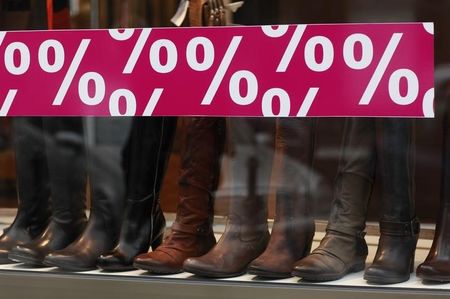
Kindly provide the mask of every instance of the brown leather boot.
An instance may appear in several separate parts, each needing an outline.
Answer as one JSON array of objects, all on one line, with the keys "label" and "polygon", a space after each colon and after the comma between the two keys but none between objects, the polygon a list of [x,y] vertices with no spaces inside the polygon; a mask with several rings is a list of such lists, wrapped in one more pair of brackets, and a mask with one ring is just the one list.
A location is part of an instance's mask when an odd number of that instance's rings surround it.
[{"label": "brown leather boot", "polygon": [[292,274],[311,281],[325,281],[336,280],[349,273],[364,270],[368,249],[364,237],[365,222],[367,211],[367,207],[371,194],[376,163],[376,152],[375,123],[373,119],[348,119],[344,133],[343,150],[341,155],[339,169],[335,185],[334,199],[325,236],[318,247],[308,256],[297,263],[294,268]]},{"label": "brown leather boot", "polygon": [[424,263],[420,264],[417,269],[417,276],[425,280],[443,282],[450,282],[450,110],[446,116],[444,122],[444,133],[443,164],[441,184],[440,212],[440,216],[437,221],[435,234],[432,246],[428,255]]},{"label": "brown leather boot", "polygon": [[137,256],[134,261],[134,267],[160,274],[170,274],[182,272],[183,262],[190,257],[201,256],[210,250],[216,242],[212,228],[213,208],[213,192],[216,188],[219,175],[220,158],[223,150],[224,140],[224,128],[225,120],[221,118],[194,118],[188,122],[186,147],[183,157],[179,193],[180,201],[178,205],[176,219],[171,228],[171,232],[161,245],[153,252]]},{"label": "brown leather boot", "polygon": [[255,275],[272,278],[281,278],[290,277],[294,263],[309,254],[314,234],[314,222],[310,214],[309,183],[311,172],[314,142],[314,131],[315,121],[310,119],[286,119],[280,118],[277,123],[276,156],[273,169],[276,173],[277,181],[276,215],[269,244],[264,253],[250,264],[248,272]]},{"label": "brown leather boot", "polygon": [[[183,267],[185,271],[193,273],[197,275],[208,277],[229,277],[238,276],[246,272],[249,263],[260,255],[265,249],[268,243],[270,237],[268,232],[267,219],[267,210],[266,193],[260,191],[269,185],[257,177],[258,169],[258,160],[254,153],[247,157],[248,147],[244,146],[247,151],[235,155],[236,159],[232,161],[233,169],[233,178],[238,177],[238,166],[247,166],[248,172],[247,171],[246,187],[247,194],[234,195],[230,205],[230,210],[227,224],[224,233],[215,247],[207,254],[198,258],[190,258],[185,261]],[[240,133],[233,129],[242,130],[241,125],[235,127],[235,123],[242,123],[232,120],[233,132]],[[239,189],[234,186],[233,191],[240,194]],[[255,153],[258,153],[258,147],[255,147]],[[247,163],[240,161],[243,158]],[[255,138],[256,143],[259,138]]]}]

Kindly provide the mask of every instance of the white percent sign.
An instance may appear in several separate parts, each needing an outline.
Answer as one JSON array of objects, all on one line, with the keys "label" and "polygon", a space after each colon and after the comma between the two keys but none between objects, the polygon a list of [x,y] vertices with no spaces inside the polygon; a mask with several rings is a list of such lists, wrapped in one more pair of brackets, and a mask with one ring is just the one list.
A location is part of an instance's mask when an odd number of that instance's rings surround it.
[{"label": "white percent sign", "polygon": [[[28,72],[30,68],[32,56],[29,48],[24,42],[12,42],[6,46],[4,56],[4,64],[6,69],[11,75],[18,76],[22,75]],[[40,68],[47,73],[57,73],[63,68],[65,61],[65,53],[64,46],[58,41],[53,39],[49,39],[42,42],[39,47],[37,57]],[[83,39],[80,44],[66,74],[54,100],[52,105],[61,105],[76,72],[78,68],[90,42],[90,39]],[[7,113],[18,91],[10,89],[0,111],[0,115]],[[0,37],[0,45],[2,44],[7,32],[1,32]],[[16,56],[18,59],[14,59]]]},{"label": "white percent sign", "polygon": [[[87,72],[81,76],[78,86],[78,93],[82,102],[89,106],[96,106],[101,104],[104,100],[106,96],[106,83],[103,76],[96,72]],[[137,111],[137,102],[135,94],[130,90],[121,88],[112,92],[109,98],[109,111],[111,116],[135,116]],[[144,111],[142,115],[145,116],[151,116],[163,92],[163,88],[156,88],[152,93]],[[121,113],[120,108],[122,102],[125,107],[125,111]],[[93,89],[88,88],[92,85]]]},{"label": "white percent sign", "polygon": [[[366,69],[373,63],[374,53],[374,47],[371,38],[364,34],[356,33],[347,37],[344,43],[343,50],[343,57],[346,64],[349,68],[356,70],[362,70]],[[409,105],[417,100],[419,93],[419,80],[416,74],[410,69],[401,68],[393,72],[389,79],[388,89],[391,100],[398,105]],[[335,52],[333,44],[331,40],[324,36],[313,36],[305,42],[304,59],[306,64],[311,71],[318,72],[323,72],[328,70],[332,67],[335,56]],[[359,102],[359,105],[369,105],[385,73],[402,38],[403,33],[393,33],[375,70]],[[307,28],[307,25],[297,25],[293,34],[277,68],[277,72],[286,72]],[[284,36],[289,30],[289,25],[282,25],[280,26],[263,26],[262,30],[264,34],[272,38],[278,38]],[[400,82],[405,79],[408,87],[405,96],[400,93]],[[360,45],[362,49],[361,54],[361,58],[356,58],[355,51],[356,45]],[[321,48],[323,56],[320,62],[317,58],[316,53],[317,46]]]},{"label": "white percent sign", "polygon": [[[195,71],[200,72],[210,70],[215,61],[216,55],[214,45],[210,39],[199,36],[191,39],[186,46],[186,60],[190,68]],[[149,53],[150,65],[154,71],[162,74],[166,74],[174,71],[178,63],[179,54],[176,45],[171,41],[167,39],[159,39],[151,43]],[[211,104],[224,77],[234,57],[242,39],[242,36],[234,36],[231,41],[226,51],[202,101],[201,105],[209,105]],[[150,36],[151,29],[142,29],[130,55],[123,71],[124,74],[132,74],[138,60],[139,59]],[[135,29],[112,29],[108,31],[112,38],[118,41],[122,41],[129,40],[134,35]],[[167,55],[164,64],[161,58],[163,50]],[[201,50],[201,55],[198,54]]]},{"label": "white percent sign", "polygon": [[[47,73],[55,73],[61,71],[65,62],[65,53],[63,45],[58,41],[53,39],[49,39],[40,44],[38,52],[38,60],[40,68]],[[29,47],[25,43],[19,42],[12,42],[5,48],[4,62],[6,69],[10,74],[19,76],[24,74],[29,70],[31,62],[31,56]],[[75,55],[71,62],[67,72],[53,102],[53,105],[61,105],[64,99],[76,73],[85,54],[91,40],[89,39],[83,39],[80,43]],[[54,58],[51,62],[50,56],[52,50]],[[19,59],[17,62],[14,58],[16,54]]]},{"label": "white percent sign", "polygon": [[[259,84],[255,74],[247,70],[241,70],[233,74],[230,80],[229,89],[229,93],[232,100],[235,103],[242,106],[253,104],[256,100],[259,92]],[[264,93],[262,97],[262,111],[264,116],[271,117],[286,117],[291,115],[291,99],[288,93],[284,89],[278,88],[271,88]],[[298,117],[306,117],[313,102],[320,88],[310,88],[304,98],[301,106],[296,115]],[[275,99],[278,99],[279,103],[279,112],[275,113],[273,110],[273,104]],[[246,87],[246,93],[242,95],[241,90],[242,83],[245,83]]]},{"label": "white percent sign", "polygon": [[[178,64],[178,53],[176,45],[171,41],[167,39],[160,39],[153,42],[150,48],[149,55],[150,64],[155,72],[166,74],[172,72]],[[150,36],[151,30],[150,28],[143,28],[136,42],[123,70],[123,74],[130,74],[133,72],[138,60],[139,59]],[[122,41],[129,40],[134,35],[135,29],[110,29],[109,33],[112,38],[118,41]],[[168,54],[165,63],[162,63],[161,54],[163,50]]]}]

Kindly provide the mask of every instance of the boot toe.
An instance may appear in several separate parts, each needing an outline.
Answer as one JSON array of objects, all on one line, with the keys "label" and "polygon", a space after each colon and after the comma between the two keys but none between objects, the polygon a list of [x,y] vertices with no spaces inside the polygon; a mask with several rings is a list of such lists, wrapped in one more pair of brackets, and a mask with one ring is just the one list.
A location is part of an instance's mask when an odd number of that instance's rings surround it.
[{"label": "boot toe", "polygon": [[134,260],[133,266],[136,268],[148,271],[157,274],[174,274],[183,272],[182,263],[178,261],[171,256],[164,252],[161,252],[157,250],[150,253],[138,255]]},{"label": "boot toe", "polygon": [[404,273],[400,272],[399,269],[385,264],[380,265],[374,264],[367,268],[364,274],[364,279],[370,283],[381,284],[391,284],[403,282],[408,280],[410,276],[409,270]]},{"label": "boot toe", "polygon": [[57,253],[51,253],[45,257],[43,263],[48,266],[54,267],[58,267],[64,270],[73,271],[86,271],[95,269],[97,265],[88,262],[84,262],[82,257],[73,254]]},{"label": "boot toe", "polygon": [[214,276],[218,275],[217,270],[221,268],[219,267],[218,267],[214,264],[203,260],[200,258],[189,258],[183,262],[183,269],[187,272],[191,273],[196,275],[209,277],[210,276]]},{"label": "boot toe", "polygon": [[292,274],[294,276],[300,277],[306,280],[317,281],[325,281],[336,280],[340,278],[345,275],[345,265],[339,260],[335,258],[330,257],[326,255],[317,254],[313,254],[299,261],[294,267]]},{"label": "boot toe", "polygon": [[292,268],[292,263],[290,268],[287,264],[281,264],[283,263],[275,264],[271,263],[263,259],[258,258],[249,264],[247,272],[250,274],[255,275],[262,277],[273,278],[287,278],[292,276],[291,272]]},{"label": "boot toe", "polygon": [[8,256],[10,260],[17,262],[20,262],[28,264],[38,265],[42,265],[42,262],[44,257],[41,255],[35,250],[29,247],[23,246],[17,246],[11,250]]},{"label": "boot toe", "polygon": [[450,261],[430,261],[422,263],[418,266],[417,271],[417,276],[425,280],[444,282],[450,281]]},{"label": "boot toe", "polygon": [[133,260],[131,259],[127,259],[122,255],[120,255],[115,252],[112,253],[108,255],[101,255],[98,260],[98,267],[106,271],[123,271],[135,269],[133,266]]}]

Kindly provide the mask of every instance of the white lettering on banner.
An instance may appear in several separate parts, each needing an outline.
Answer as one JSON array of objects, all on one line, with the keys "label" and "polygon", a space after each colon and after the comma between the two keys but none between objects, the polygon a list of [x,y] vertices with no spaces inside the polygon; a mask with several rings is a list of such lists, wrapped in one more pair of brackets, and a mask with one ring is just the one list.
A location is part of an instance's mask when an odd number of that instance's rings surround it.
[{"label": "white lettering on banner", "polygon": [[15,98],[18,91],[19,90],[14,89],[10,89],[4,101],[0,110],[0,116],[5,117],[3,116],[7,116],[10,108]]},{"label": "white lettering on banner", "polygon": [[232,61],[236,53],[240,43],[242,39],[242,36],[234,36],[224,56],[216,73],[215,74],[213,79],[202,101],[201,105],[209,105],[211,104],[224,77],[229,68]]},{"label": "white lettering on banner", "polygon": [[[187,61],[190,67],[191,68],[196,71],[204,71],[209,70],[212,66],[214,62],[215,56],[215,51],[213,43],[208,38],[202,37],[196,37],[189,42],[187,46],[186,55]],[[203,62],[198,62],[197,51],[200,45],[203,50]]]},{"label": "white lettering on banner", "polygon": [[[373,44],[371,40],[367,35],[357,33],[351,35],[345,40],[343,54],[346,65],[355,70],[362,70],[368,67],[372,63],[373,59]],[[361,44],[361,59],[357,60],[355,56],[355,48],[356,44]]]},{"label": "white lettering on banner", "polygon": [[77,71],[80,66],[82,60],[91,41],[90,39],[83,39],[81,42],[73,59],[57,93],[52,104],[57,106],[62,104],[65,97]]},{"label": "white lettering on banner", "polygon": [[[38,55],[39,64],[43,71],[50,73],[55,73],[60,71],[64,65],[65,59],[65,54],[63,45],[59,41],[52,39],[43,42],[39,48]],[[49,52],[51,48],[54,53],[54,60],[53,64],[49,62]]]},{"label": "white lettering on banner", "polygon": [[[7,46],[5,51],[4,60],[5,66],[9,73],[13,75],[22,75],[27,72],[30,66],[31,59],[30,56],[30,52],[28,48],[24,43],[20,42],[13,42]],[[17,65],[15,65],[14,57],[16,52],[18,52],[20,56],[20,63]]]},{"label": "white lettering on banner", "polygon": [[[126,116],[138,115],[153,116],[173,115],[188,116],[226,116],[309,117],[323,116],[434,117],[433,35],[432,24],[416,23],[394,24],[333,24],[321,25],[231,26],[184,28],[165,28],[77,30],[0,32],[0,75],[2,79],[0,90],[0,114],[13,116],[46,115],[64,116],[69,115]],[[36,90],[41,90],[42,96],[36,96]]]},{"label": "white lettering on banner", "polygon": [[363,95],[360,100],[359,105],[368,105],[371,101],[375,92],[379,85],[381,80],[387,69],[399,44],[403,34],[399,33],[394,33],[391,38],[388,45],[385,50],[381,59],[375,70]]}]

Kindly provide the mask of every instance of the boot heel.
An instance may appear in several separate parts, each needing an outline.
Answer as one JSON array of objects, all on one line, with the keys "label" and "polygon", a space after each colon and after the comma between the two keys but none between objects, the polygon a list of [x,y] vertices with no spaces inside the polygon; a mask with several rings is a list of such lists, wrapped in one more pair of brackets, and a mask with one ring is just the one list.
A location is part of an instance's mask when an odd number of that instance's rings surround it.
[{"label": "boot heel", "polygon": [[155,239],[152,240],[151,247],[153,251],[162,244],[163,241],[164,231],[163,229],[155,238]]},{"label": "boot heel", "polygon": [[305,244],[305,247],[302,254],[301,258],[303,258],[309,255],[311,251],[313,239],[314,235],[312,235],[309,239],[308,237],[307,244]]},{"label": "boot heel", "polygon": [[415,269],[415,253],[413,253],[410,261],[410,273],[413,273]]}]

